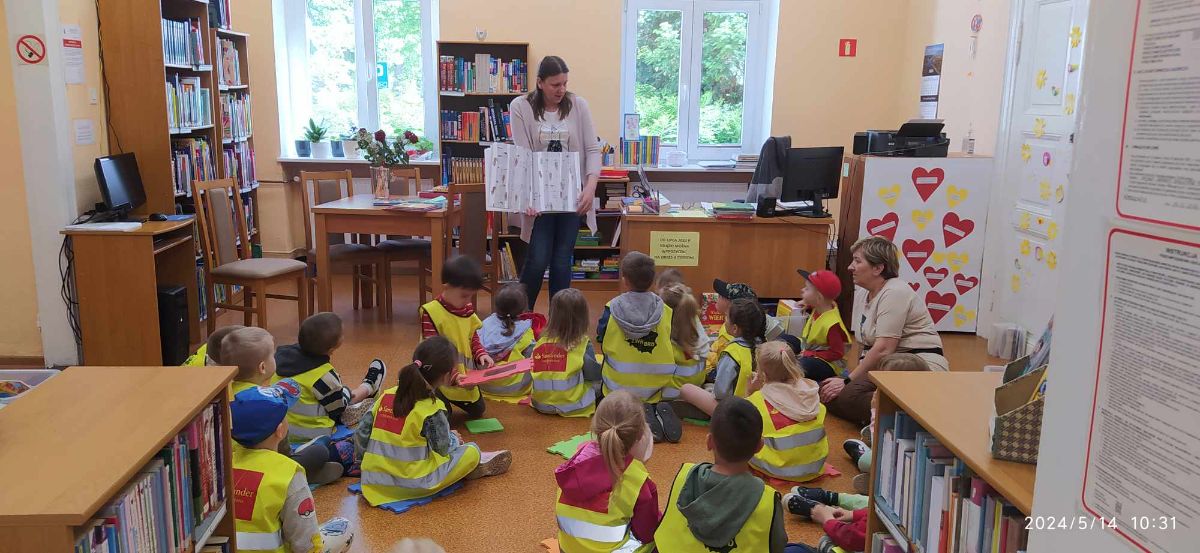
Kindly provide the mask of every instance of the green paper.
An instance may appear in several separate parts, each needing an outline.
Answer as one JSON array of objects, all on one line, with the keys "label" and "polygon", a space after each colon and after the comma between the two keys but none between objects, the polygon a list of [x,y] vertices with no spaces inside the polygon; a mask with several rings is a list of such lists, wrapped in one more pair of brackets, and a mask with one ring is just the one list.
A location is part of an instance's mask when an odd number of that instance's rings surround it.
[{"label": "green paper", "polygon": [[570,459],[576,452],[581,444],[591,439],[591,433],[584,433],[558,442],[547,448],[547,452],[560,455],[566,459]]},{"label": "green paper", "polygon": [[683,421],[694,425],[701,426],[709,426],[710,422],[709,420],[692,418],[682,418]]},{"label": "green paper", "polygon": [[466,426],[469,431],[474,434],[478,434],[504,431],[504,428],[498,419],[492,418],[488,418],[486,419],[478,419],[466,421]]}]

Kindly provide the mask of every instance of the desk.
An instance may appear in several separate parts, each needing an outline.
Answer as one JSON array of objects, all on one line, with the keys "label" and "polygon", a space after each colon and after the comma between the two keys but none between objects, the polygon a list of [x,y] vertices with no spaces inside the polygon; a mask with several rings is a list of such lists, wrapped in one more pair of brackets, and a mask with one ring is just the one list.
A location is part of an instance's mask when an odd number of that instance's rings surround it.
[{"label": "desk", "polygon": [[[781,217],[744,220],[726,220],[696,217],[672,217],[657,215],[628,215],[623,218],[622,255],[636,250],[649,254],[651,249],[651,232],[700,232],[699,265],[695,267],[676,267],[695,292],[708,292],[713,278],[750,284],[759,296],[765,298],[799,298],[805,282],[795,271],[798,267],[813,270],[825,268],[832,218]],[[658,271],[667,267],[660,265]]]},{"label": "desk", "polygon": [[332,311],[332,288],[330,279],[329,234],[353,233],[387,235],[430,236],[432,248],[431,261],[432,277],[430,281],[434,297],[441,293],[440,277],[448,246],[447,230],[452,227],[460,211],[452,205],[447,208],[424,212],[399,211],[373,205],[374,197],[369,194],[361,194],[313,206],[312,211],[315,221],[315,240],[317,275],[317,303],[319,311]]}]

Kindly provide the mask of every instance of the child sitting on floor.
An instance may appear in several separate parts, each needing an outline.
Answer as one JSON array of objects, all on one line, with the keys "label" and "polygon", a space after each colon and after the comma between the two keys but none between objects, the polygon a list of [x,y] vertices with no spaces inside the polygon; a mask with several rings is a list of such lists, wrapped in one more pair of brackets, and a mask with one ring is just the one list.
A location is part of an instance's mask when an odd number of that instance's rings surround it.
[{"label": "child sitting on floor", "polygon": [[457,365],[457,354],[453,345],[444,337],[434,337],[420,343],[414,351],[412,363],[400,370],[397,386],[386,390],[376,400],[369,414],[363,417],[355,436],[357,449],[361,456],[361,486],[363,497],[373,506],[431,496],[461,480],[503,474],[510,467],[512,459],[510,451],[482,452],[475,443],[463,443],[461,436],[450,428],[447,405],[434,394],[437,387],[450,385]]},{"label": "child sitting on floor", "polygon": [[664,398],[673,399],[679,397],[679,388],[685,384],[702,386],[706,375],[703,361],[707,353],[708,341],[698,316],[699,306],[690,288],[683,284],[671,284],[659,289],[659,294],[665,304],[672,308],[672,329],[671,340],[676,368],[672,381],[672,386],[664,390]]},{"label": "child sitting on floor", "polygon": [[800,269],[799,274],[807,281],[800,298],[803,306],[810,311],[800,336],[802,347],[800,363],[806,377],[819,383],[828,378],[848,375],[844,356],[851,342],[848,332],[844,325],[836,301],[842,290],[840,279],[832,272],[823,270],[810,273]]},{"label": "child sitting on floor", "polygon": [[756,353],[756,371],[748,387],[751,393],[748,399],[758,410],[763,419],[764,446],[750,462],[751,466],[767,475],[778,479],[799,482],[809,481],[822,475],[828,452],[828,443],[824,428],[826,409],[820,401],[818,384],[804,376],[790,347],[784,341],[775,340],[758,347]]},{"label": "child sitting on floor", "polygon": [[542,413],[555,414],[567,417],[586,417],[591,415],[595,408],[595,390],[594,383],[598,384],[601,378],[601,369],[587,335],[589,317],[587,300],[578,289],[568,288],[560,291],[551,298],[549,310],[549,321],[533,352],[531,407]]},{"label": "child sitting on floor", "polygon": [[755,299],[740,298],[732,302],[724,326],[729,335],[735,337],[722,352],[715,373],[714,387],[712,392],[692,384],[686,384],[681,387],[680,394],[682,399],[709,415],[713,413],[719,401],[731,397],[747,397],[749,393],[748,385],[754,371],[755,349],[763,340],[763,334],[765,323],[765,315]]},{"label": "child sitting on floor", "polygon": [[[537,334],[534,330],[532,320],[519,318],[528,309],[528,299],[523,285],[518,283],[504,286],[495,296],[495,312],[482,321],[482,326],[475,334],[491,358],[500,364],[513,362],[528,358],[532,353]],[[482,384],[478,387],[486,398],[515,403],[529,395],[531,388],[531,376],[526,372]]]},{"label": "child sitting on floor", "polygon": [[[717,310],[727,317],[733,301],[740,299],[750,299],[758,302],[758,296],[750,285],[743,283],[728,283],[719,279],[714,279],[713,287],[718,296],[716,303]],[[706,371],[711,372],[715,370],[722,351],[736,337],[730,335],[723,325],[719,330],[718,335],[712,343],[710,347],[706,362]],[[763,335],[764,341],[778,339],[783,333],[783,325],[778,319],[766,314]]]},{"label": "child sitting on floor", "polygon": [[834,553],[859,552],[864,550],[867,519],[868,496],[863,495],[832,492],[819,488],[797,487],[783,496],[783,503],[790,513],[807,518],[821,525],[826,533],[820,540],[816,547],[800,544],[789,545],[786,553]]},{"label": "child sitting on floor", "polygon": [[662,553],[705,551],[783,553],[787,540],[778,492],[750,473],[748,462],[762,446],[762,420],[754,406],[745,399],[731,397],[721,402],[713,414],[707,440],[708,450],[713,451],[714,463],[684,464],[674,479],[664,515],[654,538],[657,549]]},{"label": "child sitting on floor", "polygon": [[[465,374],[467,370],[478,368],[486,369],[494,366],[494,361],[483,346],[476,332],[483,325],[476,313],[472,299],[483,286],[483,271],[477,262],[468,257],[460,255],[448,260],[443,267],[441,277],[443,292],[435,299],[419,307],[422,339],[443,335],[455,347],[458,360],[454,369],[456,373]],[[478,388],[463,388],[448,384],[435,390],[438,396],[467,413],[469,418],[481,418],[487,407]]]},{"label": "child sitting on floor", "polygon": [[233,331],[245,327],[242,325],[229,325],[215,330],[208,336],[205,344],[202,344],[194,354],[188,357],[183,364],[183,366],[216,366],[220,365],[220,345],[223,338]]},{"label": "child sitting on floor", "polygon": [[554,471],[559,490],[555,510],[559,529],[557,538],[562,551],[603,551],[628,550],[638,544],[636,551],[650,551],[661,514],[658,505],[657,489],[644,464],[651,457],[653,440],[645,419],[641,402],[626,391],[618,391],[602,399],[591,422],[591,432],[595,439],[582,444],[573,457]]},{"label": "child sitting on floor", "polygon": [[292,378],[301,386],[300,400],[289,410],[290,441],[294,444],[304,443],[315,438],[333,435],[338,424],[353,428],[366,410],[370,408],[369,398],[375,397],[385,380],[386,366],[379,358],[372,361],[362,382],[353,391],[344,385],[331,363],[331,355],[343,344],[343,325],[339,316],[329,311],[310,316],[301,323],[298,335],[298,343],[281,347],[274,353],[277,366],[275,379]]},{"label": "child sitting on floor", "polygon": [[[871,433],[874,425],[878,399],[877,394],[872,400],[871,424],[863,428],[860,433],[862,440],[850,439],[843,442],[843,448],[856,466],[862,472],[852,479],[852,484],[857,493],[867,494],[869,474],[872,459],[871,440]],[[930,371],[929,365],[919,355],[908,353],[893,353],[884,357],[880,362],[879,370],[892,371]]]}]

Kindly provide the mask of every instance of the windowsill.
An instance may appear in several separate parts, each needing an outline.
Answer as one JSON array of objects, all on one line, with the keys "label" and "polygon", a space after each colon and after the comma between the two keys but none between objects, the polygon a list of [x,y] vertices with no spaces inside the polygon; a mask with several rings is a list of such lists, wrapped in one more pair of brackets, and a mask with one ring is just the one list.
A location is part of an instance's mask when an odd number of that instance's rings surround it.
[{"label": "windowsill", "polygon": [[[726,167],[706,168],[694,163],[689,163],[682,166],[659,165],[657,166],[643,166],[647,172],[706,172],[719,173],[723,172],[730,173],[753,173],[755,169],[751,168]],[[623,170],[627,170],[633,172],[637,172],[637,166],[617,166],[612,169]]]},{"label": "windowsill", "polygon": [[[369,164],[367,160],[359,158],[334,157],[326,158],[282,156],[276,159],[280,163],[321,163],[325,164],[334,163],[342,164],[363,165]],[[439,166],[441,162],[437,159],[430,160],[410,161],[410,165],[421,166]]]}]

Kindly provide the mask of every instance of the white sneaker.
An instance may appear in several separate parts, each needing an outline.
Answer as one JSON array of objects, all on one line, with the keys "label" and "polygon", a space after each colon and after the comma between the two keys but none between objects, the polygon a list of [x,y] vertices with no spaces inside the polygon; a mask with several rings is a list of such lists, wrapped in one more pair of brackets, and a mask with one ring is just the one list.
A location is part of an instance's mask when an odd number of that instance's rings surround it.
[{"label": "white sneaker", "polygon": [[322,525],[319,530],[324,546],[323,553],[343,553],[348,550],[353,541],[354,535],[350,530],[349,526],[350,522],[345,518],[338,517],[329,520]]},{"label": "white sneaker", "polygon": [[480,464],[470,473],[465,478],[469,480],[474,479],[502,474],[508,471],[511,466],[512,460],[512,455],[510,451],[506,450],[481,453]]}]

